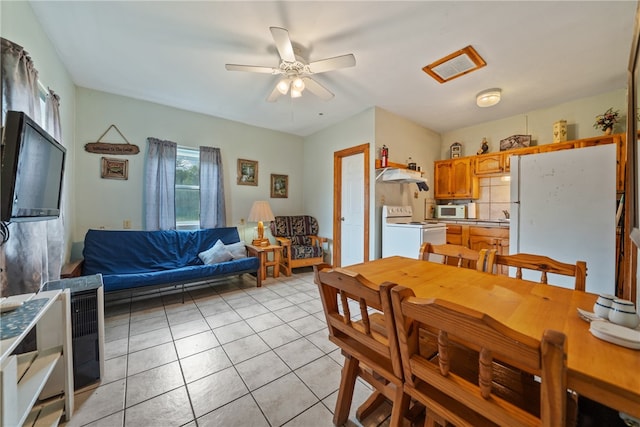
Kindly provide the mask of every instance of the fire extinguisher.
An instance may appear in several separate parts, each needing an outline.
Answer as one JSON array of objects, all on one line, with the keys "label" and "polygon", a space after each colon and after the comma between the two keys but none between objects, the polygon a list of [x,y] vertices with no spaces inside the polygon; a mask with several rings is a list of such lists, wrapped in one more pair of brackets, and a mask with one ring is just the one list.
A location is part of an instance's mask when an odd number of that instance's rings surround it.
[{"label": "fire extinguisher", "polygon": [[381,167],[387,167],[388,165],[388,149],[385,144],[382,148],[381,151]]}]

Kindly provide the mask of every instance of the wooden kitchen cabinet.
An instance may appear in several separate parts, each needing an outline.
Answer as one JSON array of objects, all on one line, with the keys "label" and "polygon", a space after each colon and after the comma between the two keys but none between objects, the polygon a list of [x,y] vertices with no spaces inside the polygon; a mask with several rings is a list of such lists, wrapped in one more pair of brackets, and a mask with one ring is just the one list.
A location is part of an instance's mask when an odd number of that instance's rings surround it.
[{"label": "wooden kitchen cabinet", "polygon": [[[492,227],[470,226],[469,229],[469,247],[474,250],[489,249],[496,249],[497,254],[509,254],[509,229],[504,227]],[[508,275],[508,267],[504,269],[501,265],[499,273],[500,274]]]},{"label": "wooden kitchen cabinet", "polygon": [[478,179],[473,172],[472,156],[454,159],[448,160],[434,161],[434,168],[435,183],[434,196],[435,199],[477,199],[479,195]]},{"label": "wooden kitchen cabinet", "polygon": [[475,157],[475,175],[483,175],[498,174],[506,172],[505,167],[505,162],[506,156],[502,153],[497,153],[491,154],[482,155]]},{"label": "wooden kitchen cabinet", "polygon": [[[469,247],[476,250],[487,249],[497,249],[499,254],[504,254],[508,253],[509,239],[509,229],[505,227],[493,227],[469,226]],[[505,247],[507,252],[503,252]]]},{"label": "wooden kitchen cabinet", "polygon": [[[450,244],[458,244],[475,250],[488,249],[496,249],[498,254],[509,254],[509,227],[495,227],[460,224],[447,224],[446,242]],[[500,274],[508,275],[508,268],[501,268]]]},{"label": "wooden kitchen cabinet", "polygon": [[460,225],[456,225],[448,224],[446,234],[446,244],[453,244],[467,246],[466,243],[463,243],[462,226]]}]

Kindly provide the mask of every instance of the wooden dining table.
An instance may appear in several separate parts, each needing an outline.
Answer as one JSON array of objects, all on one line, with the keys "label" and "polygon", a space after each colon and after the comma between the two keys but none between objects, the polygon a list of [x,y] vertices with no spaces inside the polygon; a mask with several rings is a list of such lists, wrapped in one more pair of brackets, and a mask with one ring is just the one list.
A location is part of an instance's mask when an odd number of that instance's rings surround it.
[{"label": "wooden dining table", "polygon": [[568,388],[583,396],[640,419],[640,351],[627,348],[598,339],[589,332],[589,323],[579,317],[577,309],[591,311],[597,296],[590,293],[462,268],[402,257],[396,256],[349,266],[343,268],[360,274],[376,284],[390,282],[413,289],[417,297],[444,299],[485,313],[514,330],[540,340],[545,329],[559,330],[567,336],[568,350],[567,358],[568,376]]}]

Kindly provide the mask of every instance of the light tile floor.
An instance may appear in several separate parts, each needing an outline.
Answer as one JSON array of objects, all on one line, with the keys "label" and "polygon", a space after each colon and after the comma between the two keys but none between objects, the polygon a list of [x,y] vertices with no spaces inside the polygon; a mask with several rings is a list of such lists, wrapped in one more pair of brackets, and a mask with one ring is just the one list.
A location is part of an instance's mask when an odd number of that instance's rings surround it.
[{"label": "light tile floor", "polygon": [[[343,360],[340,350],[329,341],[321,303],[312,272],[303,270],[289,277],[269,278],[258,289],[252,276],[235,277],[207,286],[187,288],[184,304],[180,292],[168,290],[148,296],[134,296],[105,303],[105,375],[101,382],[76,391],[74,416],[65,426],[189,426],[321,427],[331,426]],[[367,384],[358,380],[348,426],[388,426],[390,406],[384,406],[361,423],[355,419],[355,409],[372,392]]]}]

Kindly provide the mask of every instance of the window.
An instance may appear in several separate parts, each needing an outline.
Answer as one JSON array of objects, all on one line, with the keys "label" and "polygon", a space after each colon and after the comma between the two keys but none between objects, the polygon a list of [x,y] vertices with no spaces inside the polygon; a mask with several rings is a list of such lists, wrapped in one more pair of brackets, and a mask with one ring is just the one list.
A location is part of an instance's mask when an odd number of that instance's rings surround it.
[{"label": "window", "polygon": [[199,228],[200,205],[199,166],[199,150],[187,148],[177,147],[176,172],[175,193],[176,225],[177,229],[195,229]]}]

